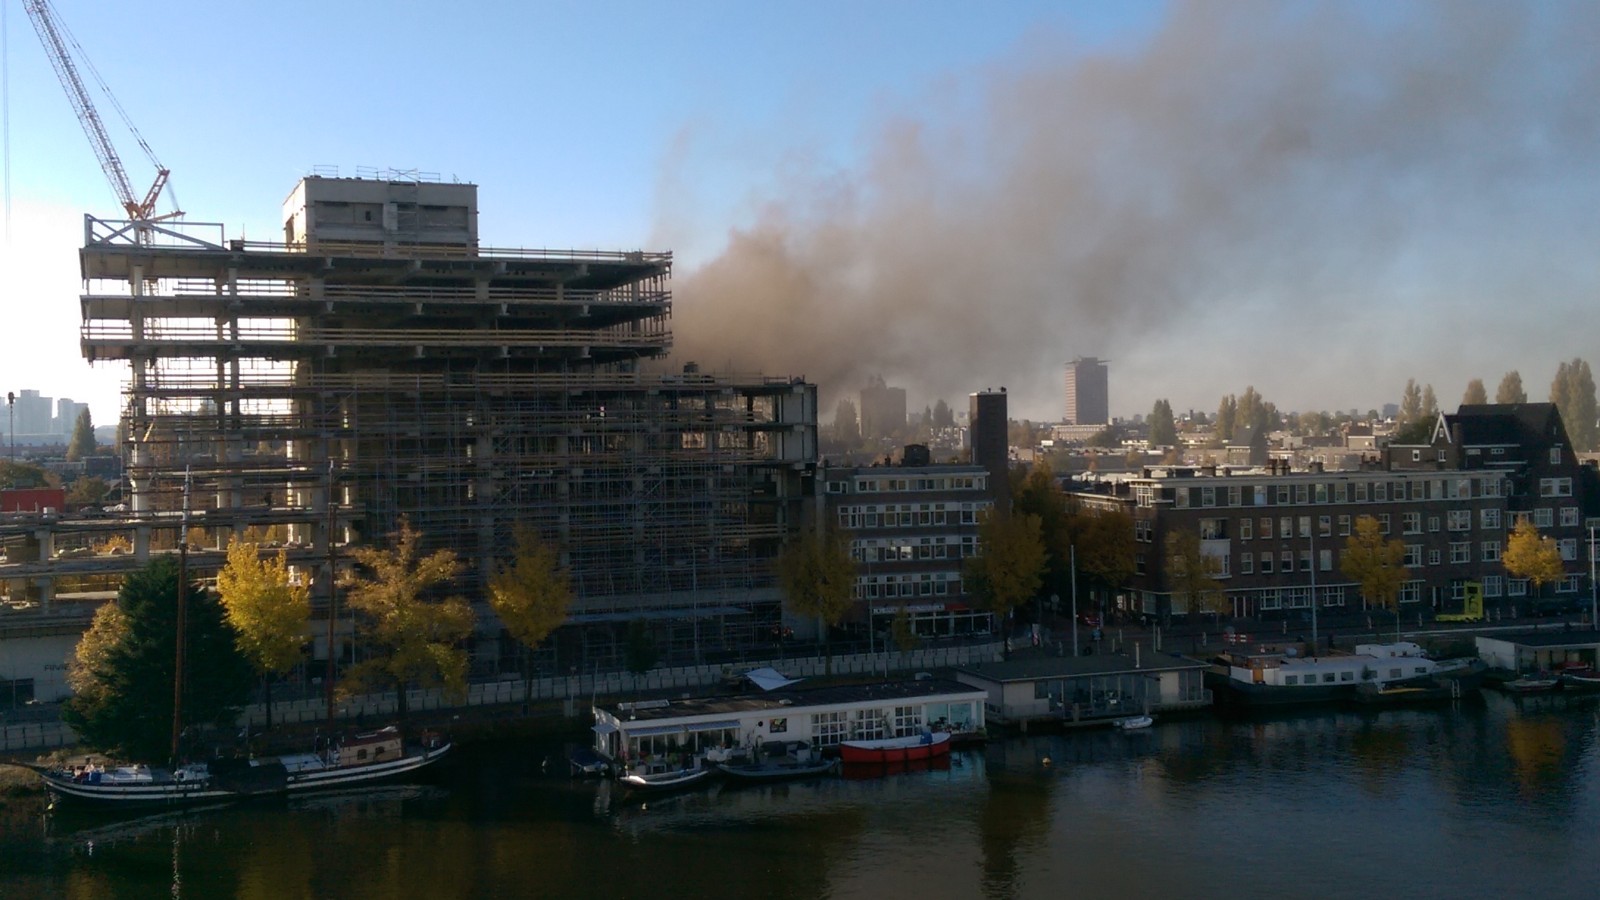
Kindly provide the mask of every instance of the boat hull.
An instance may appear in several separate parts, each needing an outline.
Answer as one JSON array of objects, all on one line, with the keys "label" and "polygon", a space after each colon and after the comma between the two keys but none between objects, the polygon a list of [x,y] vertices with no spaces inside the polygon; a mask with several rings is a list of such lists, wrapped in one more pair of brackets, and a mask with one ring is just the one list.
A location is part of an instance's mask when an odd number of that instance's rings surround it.
[{"label": "boat hull", "polygon": [[452,750],[452,743],[431,748],[415,750],[397,759],[355,766],[291,773],[251,772],[244,766],[232,772],[221,771],[197,780],[165,780],[125,783],[89,783],[60,772],[41,772],[48,791],[55,801],[106,807],[179,806],[278,795],[295,795],[346,788],[406,778],[437,762]]},{"label": "boat hull", "polygon": [[847,764],[879,764],[923,760],[948,755],[950,748],[950,735],[944,731],[928,735],[922,735],[905,738],[868,741],[847,741],[840,744],[840,758]]},{"label": "boat hull", "polygon": [[723,763],[718,763],[717,768],[732,780],[740,782],[765,782],[791,780],[823,775],[833,771],[839,766],[839,760],[834,759],[808,763],[768,763],[743,765]]},{"label": "boat hull", "polygon": [[709,768],[661,773],[650,775],[627,774],[620,777],[619,782],[631,792],[644,793],[665,793],[689,788],[704,783],[717,770]]}]

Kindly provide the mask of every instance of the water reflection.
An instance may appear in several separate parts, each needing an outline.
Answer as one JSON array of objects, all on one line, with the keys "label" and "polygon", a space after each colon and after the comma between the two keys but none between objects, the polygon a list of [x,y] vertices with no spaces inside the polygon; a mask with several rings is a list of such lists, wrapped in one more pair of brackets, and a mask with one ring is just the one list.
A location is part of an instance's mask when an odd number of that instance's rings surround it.
[{"label": "water reflection", "polygon": [[1239,720],[1163,721],[1147,732],[1084,731],[1007,740],[951,756],[942,766],[775,784],[722,784],[667,797],[630,796],[611,782],[579,781],[520,761],[560,752],[552,747],[505,745],[466,751],[441,773],[442,783],[201,810],[108,818],[64,810],[0,819],[0,895],[102,898],[165,896],[317,897],[370,895],[411,896],[695,897],[732,892],[782,898],[873,896],[1183,896],[1235,889],[1243,872],[1311,897],[1366,896],[1378,871],[1386,884],[1444,897],[1600,891],[1591,836],[1600,817],[1597,698],[1494,698],[1471,708],[1318,713]]}]

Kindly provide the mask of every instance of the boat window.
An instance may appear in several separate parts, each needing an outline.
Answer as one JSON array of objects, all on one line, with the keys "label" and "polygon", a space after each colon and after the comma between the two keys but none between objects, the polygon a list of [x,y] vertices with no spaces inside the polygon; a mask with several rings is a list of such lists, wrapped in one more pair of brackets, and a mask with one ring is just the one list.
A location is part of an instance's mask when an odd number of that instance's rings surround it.
[{"label": "boat window", "polygon": [[1398,678],[1402,676],[1402,670],[1399,668],[1393,668],[1389,670],[1389,676],[1392,678]]},{"label": "boat window", "polygon": [[1298,685],[1298,676],[1294,675],[1286,675],[1284,679],[1285,685]]},{"label": "boat window", "polygon": [[1330,672],[1328,673],[1324,673],[1323,678],[1323,682],[1328,683],[1332,683],[1336,680],[1335,673]]},{"label": "boat window", "polygon": [[1353,681],[1353,673],[1348,671],[1340,673],[1340,681]]}]

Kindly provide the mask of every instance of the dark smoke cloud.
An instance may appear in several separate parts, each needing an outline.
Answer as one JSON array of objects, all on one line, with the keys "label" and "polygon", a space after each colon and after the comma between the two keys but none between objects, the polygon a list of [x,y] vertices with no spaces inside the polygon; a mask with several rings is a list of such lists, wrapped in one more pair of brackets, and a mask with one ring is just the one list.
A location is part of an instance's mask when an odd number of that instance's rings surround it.
[{"label": "dark smoke cloud", "polygon": [[734,370],[803,375],[822,386],[824,417],[876,372],[909,390],[914,405],[1008,384],[1014,415],[1059,418],[1061,366],[1075,355],[1111,357],[1114,412],[1145,412],[1156,397],[1210,411],[1219,395],[1253,384],[1282,408],[1367,408],[1396,397],[1407,376],[1434,383],[1446,404],[1475,376],[1491,383],[1519,366],[1535,395],[1544,369],[1586,348],[1567,344],[1577,330],[1592,347],[1595,326],[1551,320],[1586,306],[1595,296],[1597,150],[1600,145],[1600,4],[1295,5],[1229,1],[1176,5],[1158,31],[1135,51],[1086,53],[1061,34],[1038,34],[1005,63],[954,80],[957,87],[875,129],[869,160],[853,172],[790,172],[749,224],[732,230],[720,255],[676,280],[675,358]]}]

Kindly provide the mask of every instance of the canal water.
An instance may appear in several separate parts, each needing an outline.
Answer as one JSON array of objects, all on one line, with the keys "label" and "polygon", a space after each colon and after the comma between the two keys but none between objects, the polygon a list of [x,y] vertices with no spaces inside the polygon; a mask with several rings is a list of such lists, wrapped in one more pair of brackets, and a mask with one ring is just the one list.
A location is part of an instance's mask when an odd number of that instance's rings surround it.
[{"label": "canal water", "polygon": [[1255,719],[1164,721],[1143,732],[1086,731],[1008,739],[954,754],[947,765],[914,771],[860,772],[805,783],[743,787],[720,783],[679,795],[644,799],[626,796],[612,783],[570,780],[559,744],[478,746],[450,761],[431,784],[173,814],[114,818],[10,806],[0,823],[0,897],[122,898],[539,897],[611,898],[1160,897],[1202,896],[1449,897],[1597,896],[1600,882],[1600,698],[1491,696],[1455,709],[1308,713]]}]

